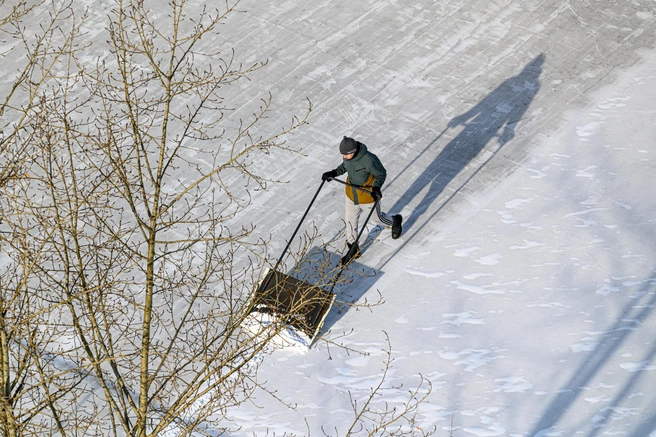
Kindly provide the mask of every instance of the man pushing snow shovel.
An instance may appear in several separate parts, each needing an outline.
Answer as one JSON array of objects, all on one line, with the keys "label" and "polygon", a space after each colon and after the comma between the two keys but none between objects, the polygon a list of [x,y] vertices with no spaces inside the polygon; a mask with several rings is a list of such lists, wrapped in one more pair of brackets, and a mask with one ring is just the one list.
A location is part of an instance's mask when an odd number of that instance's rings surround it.
[{"label": "man pushing snow shovel", "polygon": [[382,211],[380,203],[382,197],[381,188],[386,178],[386,170],[376,155],[368,151],[365,145],[351,138],[344,136],[339,147],[340,152],[343,156],[343,161],[336,169],[323,173],[322,180],[329,181],[347,172],[345,207],[346,239],[349,250],[340,262],[344,265],[361,255],[357,241],[359,216],[364,211],[368,213],[375,205],[378,218],[381,223],[392,228],[392,239],[398,239],[402,232],[402,216],[398,214],[391,217]]}]

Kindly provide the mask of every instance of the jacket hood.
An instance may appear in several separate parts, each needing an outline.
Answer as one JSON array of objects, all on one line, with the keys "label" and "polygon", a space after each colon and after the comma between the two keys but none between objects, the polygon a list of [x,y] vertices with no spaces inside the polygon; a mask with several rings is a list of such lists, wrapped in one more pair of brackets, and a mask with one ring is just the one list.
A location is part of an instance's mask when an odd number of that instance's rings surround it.
[{"label": "jacket hood", "polygon": [[[355,163],[362,159],[365,154],[367,153],[367,149],[366,145],[360,142],[357,142],[358,146],[358,151],[356,155],[351,159],[350,162]],[[344,162],[350,161],[349,160],[343,159]]]}]

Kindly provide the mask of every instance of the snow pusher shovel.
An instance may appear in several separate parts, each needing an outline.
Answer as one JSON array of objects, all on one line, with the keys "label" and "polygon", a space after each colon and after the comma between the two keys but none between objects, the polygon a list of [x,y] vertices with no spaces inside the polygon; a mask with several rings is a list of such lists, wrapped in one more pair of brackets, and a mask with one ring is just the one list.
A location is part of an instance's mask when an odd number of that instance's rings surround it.
[{"label": "snow pusher shovel", "polygon": [[317,286],[290,276],[278,270],[291,244],[326,181],[323,181],[318,189],[272,271],[267,269],[260,281],[259,286],[252,297],[252,308],[251,313],[257,313],[268,315],[302,333],[307,336],[307,346],[310,347],[316,338],[333,303],[336,296],[332,291],[333,286],[329,292]]},{"label": "snow pusher shovel", "polygon": [[275,270],[267,270],[264,277],[257,290],[252,312],[256,312],[272,317],[300,333],[304,334],[308,339],[304,341],[310,348],[318,335],[326,317],[335,299],[336,295],[311,284]]},{"label": "snow pusher shovel", "polygon": [[[307,346],[311,347],[322,327],[326,317],[335,300],[336,296],[333,290],[347,264],[341,264],[337,275],[332,279],[329,291],[281,272],[279,268],[292,242],[314,203],[325,182],[323,180],[315,194],[272,271],[267,269],[260,281],[259,286],[252,297],[252,308],[251,312],[271,316],[307,336]],[[357,236],[355,243],[351,246],[350,250],[354,250],[375,208],[375,203]],[[338,179],[333,179],[344,184],[351,185]],[[368,191],[359,186],[353,186],[364,191]],[[346,256],[354,256],[348,252]]]}]

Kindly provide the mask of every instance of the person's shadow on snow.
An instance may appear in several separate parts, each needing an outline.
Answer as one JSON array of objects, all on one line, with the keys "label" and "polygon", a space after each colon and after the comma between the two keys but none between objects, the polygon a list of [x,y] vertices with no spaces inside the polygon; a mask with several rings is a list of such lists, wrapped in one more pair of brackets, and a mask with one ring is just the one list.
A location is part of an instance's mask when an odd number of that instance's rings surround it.
[{"label": "person's shadow on snow", "polygon": [[[505,81],[475,106],[466,112],[453,118],[448,124],[448,128],[455,128],[463,124],[463,130],[449,142],[434,160],[414,181],[408,189],[390,209],[390,211],[400,211],[407,206],[428,186],[428,190],[409,217],[404,217],[404,232],[411,228],[443,191],[450,182],[474,159],[493,138],[498,137],[498,145],[495,154],[514,137],[516,128],[540,87],[539,78],[542,72],[545,55],[541,54],[533,60],[517,75]],[[435,143],[439,136],[429,146]]]}]

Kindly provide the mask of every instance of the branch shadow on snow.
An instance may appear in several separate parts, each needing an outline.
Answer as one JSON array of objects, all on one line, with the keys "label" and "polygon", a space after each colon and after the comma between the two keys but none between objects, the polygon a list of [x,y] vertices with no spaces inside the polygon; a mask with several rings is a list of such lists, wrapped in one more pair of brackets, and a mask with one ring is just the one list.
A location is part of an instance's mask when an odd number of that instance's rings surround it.
[{"label": "branch shadow on snow", "polygon": [[[632,306],[625,309],[615,322],[605,333],[605,341],[592,351],[548,405],[538,421],[527,435],[535,437],[544,437],[555,434],[553,429],[558,423],[571,409],[580,396],[585,394],[589,384],[595,376],[599,375],[605,364],[620,352],[622,346],[632,333],[636,332],[652,315],[656,306],[656,274],[652,274],[636,295],[641,297],[635,299]],[[613,397],[607,404],[605,416],[597,421],[597,425],[601,425],[609,420],[614,411],[614,407],[621,407],[622,401],[629,398],[635,390],[645,386],[645,371],[641,369],[635,369],[624,386]],[[645,437],[656,428],[656,417],[641,422],[634,431],[626,434],[632,437]],[[656,354],[656,343],[640,359],[639,363],[653,364]],[[599,431],[596,426],[586,435],[593,437]]]},{"label": "branch shadow on snow", "polygon": [[[421,193],[426,192],[408,217],[404,217],[404,232],[412,228],[446,188],[495,137],[498,141],[498,145],[489,158],[475,170],[462,186],[456,189],[455,194],[462,188],[514,137],[517,126],[523,119],[525,112],[540,88],[539,78],[546,55],[540,54],[523,68],[519,74],[506,80],[471,109],[453,118],[442,132],[389,183],[388,187],[394,182],[428,151],[434,147],[447,130],[463,126],[462,130],[450,141],[438,155],[413,182],[407,190],[389,210],[400,211],[409,206]],[[453,195],[444,201],[445,205]]]}]

